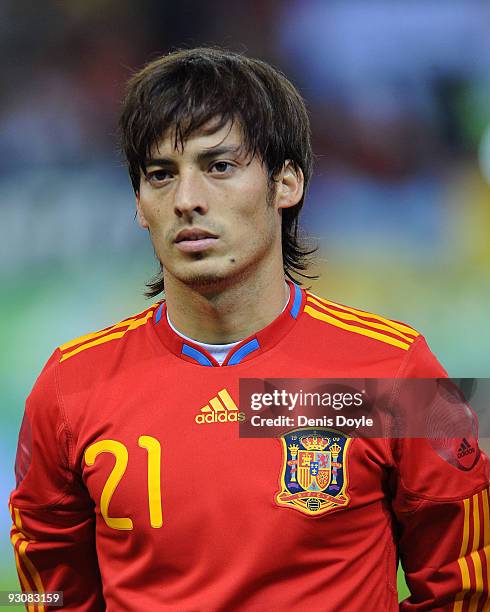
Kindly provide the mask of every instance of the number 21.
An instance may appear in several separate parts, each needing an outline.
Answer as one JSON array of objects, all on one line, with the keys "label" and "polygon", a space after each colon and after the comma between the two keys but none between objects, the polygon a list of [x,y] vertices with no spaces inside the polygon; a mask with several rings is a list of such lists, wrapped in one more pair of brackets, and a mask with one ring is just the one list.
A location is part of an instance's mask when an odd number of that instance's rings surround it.
[{"label": "number 21", "polygon": [[[117,440],[105,439],[96,442],[85,449],[84,459],[87,465],[92,466],[100,453],[107,452],[115,457],[115,464],[103,488],[100,503],[101,514],[108,527],[120,530],[133,530],[133,521],[129,517],[118,518],[109,516],[108,510],[111,499],[126,470],[128,461],[128,448]],[[148,459],[147,466],[148,497],[150,521],[151,527],[159,529],[162,525],[162,511],[160,477],[161,453],[161,446],[158,440],[150,436],[143,435],[138,438],[138,446],[147,450]]]}]

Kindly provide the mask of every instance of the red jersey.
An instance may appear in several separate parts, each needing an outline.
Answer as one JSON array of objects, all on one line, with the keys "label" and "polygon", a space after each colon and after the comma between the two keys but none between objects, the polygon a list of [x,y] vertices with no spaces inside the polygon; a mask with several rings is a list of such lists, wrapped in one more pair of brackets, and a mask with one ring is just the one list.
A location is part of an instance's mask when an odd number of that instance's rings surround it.
[{"label": "red jersey", "polygon": [[[16,462],[17,485],[11,496],[12,536],[20,581],[24,590],[63,591],[66,609],[90,612],[154,611],[303,611],[488,610],[490,551],[487,459],[482,453],[471,470],[459,470],[439,456],[426,441],[374,439],[315,439],[299,432],[296,445],[291,440],[239,438],[237,429],[243,416],[239,403],[239,378],[406,378],[447,376],[420,334],[407,325],[322,299],[290,283],[290,303],[276,320],[235,347],[221,366],[202,348],[176,334],[167,323],[164,301],[109,328],[70,341],[54,351],[27,400]],[[313,504],[302,486],[295,495],[285,479],[286,465],[302,443],[301,451],[323,460],[323,474],[337,466],[325,482],[337,482],[338,494],[326,489]],[[412,595],[406,602],[397,602],[396,571],[400,557]],[[47,610],[48,606],[32,605],[32,611]]]}]

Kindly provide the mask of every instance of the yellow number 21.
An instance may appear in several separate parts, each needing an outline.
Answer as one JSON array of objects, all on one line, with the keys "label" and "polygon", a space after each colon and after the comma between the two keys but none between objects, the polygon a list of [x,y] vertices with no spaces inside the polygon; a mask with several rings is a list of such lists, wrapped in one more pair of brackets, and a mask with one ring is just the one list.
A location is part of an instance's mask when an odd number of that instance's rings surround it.
[{"label": "yellow number 21", "polygon": [[[108,527],[121,530],[133,530],[133,522],[129,517],[120,518],[110,517],[108,510],[111,499],[126,470],[128,462],[128,451],[125,445],[115,440],[106,439],[95,442],[87,448],[84,455],[86,464],[92,466],[100,453],[109,452],[115,457],[115,464],[103,488],[100,503],[101,514]],[[148,471],[147,476],[150,523],[153,528],[160,528],[162,524],[162,511],[160,477],[161,453],[161,446],[158,440],[150,436],[139,436],[138,445],[142,448],[146,448],[148,455]]]}]

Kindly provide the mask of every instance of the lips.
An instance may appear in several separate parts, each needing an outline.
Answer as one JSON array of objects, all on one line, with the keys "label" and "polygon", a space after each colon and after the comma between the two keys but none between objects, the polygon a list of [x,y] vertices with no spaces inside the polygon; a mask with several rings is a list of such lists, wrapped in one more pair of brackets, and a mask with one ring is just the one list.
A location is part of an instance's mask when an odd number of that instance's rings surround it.
[{"label": "lips", "polygon": [[175,239],[175,247],[184,254],[201,254],[206,251],[213,250],[219,241],[218,236],[200,228],[190,228],[179,231]]},{"label": "lips", "polygon": [[216,239],[217,236],[205,230],[197,228],[189,229],[181,230],[177,235],[175,241],[177,243],[185,241],[195,241],[207,239],[212,238]]}]

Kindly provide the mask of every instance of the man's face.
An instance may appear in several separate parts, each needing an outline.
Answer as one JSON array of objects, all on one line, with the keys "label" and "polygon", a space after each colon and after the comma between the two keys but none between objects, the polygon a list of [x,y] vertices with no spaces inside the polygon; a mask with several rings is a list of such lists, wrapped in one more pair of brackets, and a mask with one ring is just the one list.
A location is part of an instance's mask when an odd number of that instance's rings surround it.
[{"label": "man's face", "polygon": [[280,237],[281,233],[281,218],[275,196],[270,197],[268,179],[264,166],[257,157],[253,158],[242,149],[243,140],[239,125],[235,123],[230,127],[230,123],[213,133],[201,131],[190,136],[182,149],[175,150],[173,134],[166,134],[152,151],[146,167],[146,174],[141,174],[140,191],[137,197],[138,219],[143,228],[148,228],[156,254],[163,266],[165,281],[170,275],[186,284],[196,286],[216,286],[239,279],[249,272],[254,273],[274,257],[282,258]]}]

